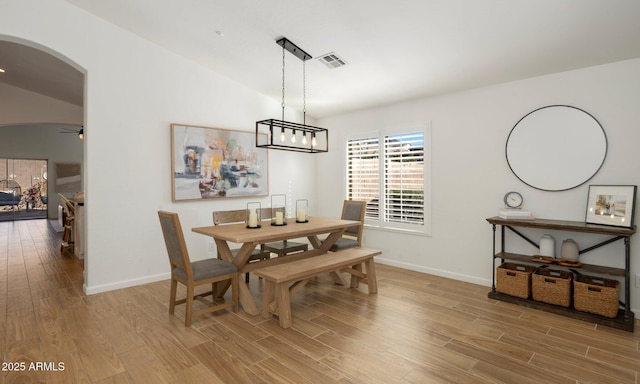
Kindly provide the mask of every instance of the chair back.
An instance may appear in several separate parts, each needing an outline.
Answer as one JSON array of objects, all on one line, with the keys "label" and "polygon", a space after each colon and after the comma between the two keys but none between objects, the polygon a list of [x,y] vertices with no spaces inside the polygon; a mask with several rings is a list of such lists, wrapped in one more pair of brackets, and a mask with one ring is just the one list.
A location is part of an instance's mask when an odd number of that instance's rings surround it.
[{"label": "chair back", "polygon": [[[226,224],[239,223],[245,222],[246,216],[246,212],[245,208],[240,210],[214,211],[212,213],[214,225]],[[260,208],[260,215],[262,220],[267,220],[271,218],[271,208]]]},{"label": "chair back", "polygon": [[360,221],[360,225],[351,226],[345,230],[344,235],[348,235],[356,238],[361,245],[361,240],[362,236],[364,219],[366,207],[366,201],[344,200],[341,218],[345,220],[349,220]]},{"label": "chair back", "polygon": [[158,211],[158,214],[172,271],[172,274],[175,268],[179,268],[185,271],[188,280],[192,280],[193,276],[191,265],[180,221],[177,213],[162,211]]},{"label": "chair back", "polygon": [[62,194],[58,194],[59,197],[63,205],[63,212],[64,210],[66,216],[74,216],[75,212],[75,207],[74,203],[63,195]]}]

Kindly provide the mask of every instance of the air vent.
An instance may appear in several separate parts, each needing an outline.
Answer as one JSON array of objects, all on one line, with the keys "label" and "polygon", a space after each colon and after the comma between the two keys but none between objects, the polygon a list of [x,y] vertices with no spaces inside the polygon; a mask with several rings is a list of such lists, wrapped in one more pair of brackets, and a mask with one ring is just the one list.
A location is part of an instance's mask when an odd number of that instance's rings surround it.
[{"label": "air vent", "polygon": [[329,53],[319,57],[319,60],[327,66],[332,69],[341,67],[347,64],[346,63],[346,62],[334,53]]}]

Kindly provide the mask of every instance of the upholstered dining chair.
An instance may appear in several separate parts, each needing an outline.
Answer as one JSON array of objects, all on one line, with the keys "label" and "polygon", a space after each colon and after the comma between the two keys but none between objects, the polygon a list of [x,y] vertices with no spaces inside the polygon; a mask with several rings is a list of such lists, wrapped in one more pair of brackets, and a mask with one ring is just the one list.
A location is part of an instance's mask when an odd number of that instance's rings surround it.
[{"label": "upholstered dining chair", "polygon": [[282,241],[266,243],[261,245],[261,249],[268,252],[273,253],[280,257],[296,253],[303,252],[308,250],[308,244],[306,243],[296,242],[288,240],[284,240]]},{"label": "upholstered dining chair", "polygon": [[263,244],[261,246],[262,250],[277,254],[279,258],[280,257],[300,252],[308,251],[308,244],[306,243],[295,242],[288,240],[284,240],[282,241]]},{"label": "upholstered dining chair", "polygon": [[335,251],[348,248],[359,247],[362,245],[362,238],[364,226],[364,220],[367,201],[345,200],[343,204],[341,219],[348,220],[360,221],[361,224],[350,227],[345,230],[342,237],[337,240],[330,250]]},{"label": "upholstered dining chair", "polygon": [[[232,307],[234,312],[238,311],[239,302],[238,279],[238,270],[234,264],[215,258],[208,259],[192,262],[190,260],[178,214],[165,211],[158,211],[159,218],[171,267],[171,281],[169,313],[174,315],[175,305],[186,304],[185,319],[185,326],[190,328],[193,317]],[[231,284],[232,300],[228,302],[216,303],[220,300],[216,297],[219,291],[215,286],[228,280]],[[185,299],[176,300],[178,282],[186,286],[187,291]],[[211,283],[211,291],[198,294],[194,293],[195,287]],[[195,299],[207,305],[207,308],[194,311],[193,306]],[[212,302],[203,298],[212,295]]]}]

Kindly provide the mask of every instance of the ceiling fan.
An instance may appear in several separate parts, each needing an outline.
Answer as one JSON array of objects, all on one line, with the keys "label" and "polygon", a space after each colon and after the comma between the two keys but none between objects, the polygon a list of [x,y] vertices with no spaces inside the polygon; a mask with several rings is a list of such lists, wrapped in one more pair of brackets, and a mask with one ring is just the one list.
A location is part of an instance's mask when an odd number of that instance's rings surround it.
[{"label": "ceiling fan", "polygon": [[80,129],[64,128],[66,127],[61,128],[62,130],[58,132],[61,133],[72,133],[77,134],[80,140],[83,140],[84,136],[84,133],[83,126],[80,126]]}]

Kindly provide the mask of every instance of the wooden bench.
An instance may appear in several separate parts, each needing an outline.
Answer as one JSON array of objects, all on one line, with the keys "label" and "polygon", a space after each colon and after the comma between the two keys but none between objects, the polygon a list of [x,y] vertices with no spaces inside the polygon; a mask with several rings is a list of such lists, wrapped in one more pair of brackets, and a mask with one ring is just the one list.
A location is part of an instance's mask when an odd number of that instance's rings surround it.
[{"label": "wooden bench", "polygon": [[[274,315],[278,316],[281,327],[288,328],[292,326],[291,305],[290,298],[312,278],[321,274],[335,271],[348,272],[351,276],[351,287],[356,288],[360,282],[367,283],[369,294],[377,293],[377,284],[373,257],[381,254],[381,251],[363,248],[351,248],[317,256],[263,268],[255,269],[254,274],[263,278],[265,282],[262,311],[262,316],[267,319]],[[361,271],[364,262],[366,272]]]}]

